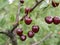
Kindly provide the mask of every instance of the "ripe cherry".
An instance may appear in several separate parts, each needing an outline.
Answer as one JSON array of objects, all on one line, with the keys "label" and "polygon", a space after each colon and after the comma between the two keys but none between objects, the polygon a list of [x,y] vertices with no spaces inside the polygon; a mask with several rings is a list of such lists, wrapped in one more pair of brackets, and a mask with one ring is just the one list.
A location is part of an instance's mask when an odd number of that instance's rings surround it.
[{"label": "ripe cherry", "polygon": [[24,22],[28,25],[30,25],[32,21],[33,20],[29,17],[27,15],[24,19]]},{"label": "ripe cherry", "polygon": [[34,36],[34,32],[33,31],[29,31],[28,33],[28,37],[31,38]]},{"label": "ripe cherry", "polygon": [[50,16],[49,16],[45,17],[45,19],[46,23],[51,24],[53,22],[53,18]]},{"label": "ripe cherry", "polygon": [[24,41],[26,40],[26,35],[21,35],[20,38],[23,42]]},{"label": "ripe cherry", "polygon": [[21,36],[23,32],[22,29],[18,28],[16,30],[17,35]]},{"label": "ripe cherry", "polygon": [[52,1],[52,5],[53,7],[57,7],[59,4],[59,3]]},{"label": "ripe cherry", "polygon": [[23,5],[24,1],[24,0],[20,0],[20,1]]},{"label": "ripe cherry", "polygon": [[39,31],[39,26],[35,25],[33,27],[32,25],[32,30],[35,34],[36,33]]},{"label": "ripe cherry", "polygon": [[25,8],[25,12],[27,15],[30,11],[31,13],[31,8]]},{"label": "ripe cherry", "polygon": [[59,24],[60,22],[60,17],[56,16],[53,18],[53,23],[55,24]]}]

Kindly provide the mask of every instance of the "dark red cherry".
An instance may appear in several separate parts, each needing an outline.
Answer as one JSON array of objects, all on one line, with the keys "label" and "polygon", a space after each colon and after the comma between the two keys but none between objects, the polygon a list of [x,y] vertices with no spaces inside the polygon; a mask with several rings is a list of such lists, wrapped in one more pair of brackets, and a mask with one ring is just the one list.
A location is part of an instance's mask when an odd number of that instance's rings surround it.
[{"label": "dark red cherry", "polygon": [[53,18],[51,16],[47,16],[46,18],[45,16],[45,22],[49,24],[51,24],[53,22]]},{"label": "dark red cherry", "polygon": [[20,35],[20,39],[23,41],[27,40],[26,39],[26,35],[22,35],[21,37]]},{"label": "dark red cherry", "polygon": [[16,30],[17,35],[21,36],[23,33],[22,29],[18,28]]},{"label": "dark red cherry", "polygon": [[32,30],[35,34],[36,33],[39,31],[39,26],[35,25],[33,27],[32,25]]},{"label": "dark red cherry", "polygon": [[55,24],[59,24],[60,22],[60,17],[56,16],[53,18],[53,23]]},{"label": "dark red cherry", "polygon": [[23,5],[24,1],[24,0],[20,0],[20,1]]},{"label": "dark red cherry", "polygon": [[27,15],[24,19],[24,22],[28,25],[30,25],[32,21],[33,20],[29,17]]},{"label": "dark red cherry", "polygon": [[59,4],[59,3],[52,1],[52,5],[53,7],[57,7]]},{"label": "dark red cherry", "polygon": [[25,8],[25,12],[27,15],[30,11],[31,13],[31,8]]},{"label": "dark red cherry", "polygon": [[28,33],[28,37],[31,38],[34,36],[34,32],[33,31],[29,31]]}]

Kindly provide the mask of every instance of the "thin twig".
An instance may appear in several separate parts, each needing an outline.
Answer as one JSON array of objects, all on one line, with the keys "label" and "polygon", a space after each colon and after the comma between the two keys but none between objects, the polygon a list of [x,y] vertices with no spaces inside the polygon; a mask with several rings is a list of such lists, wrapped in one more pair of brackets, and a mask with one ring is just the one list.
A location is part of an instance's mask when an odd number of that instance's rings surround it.
[{"label": "thin twig", "polygon": [[36,42],[31,45],[36,45],[40,44],[44,41],[50,37],[51,37],[52,33],[52,32],[48,33],[47,35],[37,42]]},{"label": "thin twig", "polygon": [[38,0],[35,0],[36,3],[38,3]]},{"label": "thin twig", "polygon": [[18,10],[16,16],[16,22],[20,21],[19,20],[20,9],[20,5],[21,5],[19,1]]},{"label": "thin twig", "polygon": [[39,2],[35,4],[31,10],[32,11],[43,1],[45,0],[40,0]]},{"label": "thin twig", "polygon": [[7,31],[0,31],[0,34],[3,34],[7,35]]},{"label": "thin twig", "polygon": [[16,21],[14,25],[13,24],[13,29],[11,31],[12,33],[15,29],[19,24],[19,20],[20,8],[20,4],[21,6],[20,1],[18,5],[18,10],[16,16]]}]

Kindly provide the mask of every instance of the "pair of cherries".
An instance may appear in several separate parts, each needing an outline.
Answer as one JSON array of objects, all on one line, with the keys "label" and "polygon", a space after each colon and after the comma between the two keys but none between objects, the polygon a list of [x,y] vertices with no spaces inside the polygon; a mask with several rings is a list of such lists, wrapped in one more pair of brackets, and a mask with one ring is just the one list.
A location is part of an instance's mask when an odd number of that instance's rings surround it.
[{"label": "pair of cherries", "polygon": [[60,23],[60,17],[56,16],[54,17],[50,16],[46,16],[48,17],[45,17],[45,22],[49,24],[53,23],[52,22],[57,25],[58,24]]},{"label": "pair of cherries", "polygon": [[[39,30],[39,26],[34,25],[33,27],[32,25],[32,31],[29,31],[27,34],[29,38],[32,38],[36,32],[37,33]],[[17,34],[20,38],[20,40],[25,41],[27,37],[25,37],[27,36],[23,34],[23,30],[19,28],[17,28],[16,31]]]}]

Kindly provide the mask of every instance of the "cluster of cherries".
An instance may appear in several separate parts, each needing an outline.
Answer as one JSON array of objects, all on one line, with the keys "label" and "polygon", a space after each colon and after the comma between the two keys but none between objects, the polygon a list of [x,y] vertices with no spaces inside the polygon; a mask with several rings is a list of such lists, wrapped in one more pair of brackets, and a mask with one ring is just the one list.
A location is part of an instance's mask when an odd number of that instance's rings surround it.
[{"label": "cluster of cherries", "polygon": [[[53,22],[55,24],[59,24],[60,22],[60,18],[56,16],[57,17],[52,18],[54,17],[48,16],[46,17],[45,18],[46,23],[51,24]],[[28,37],[31,38],[35,35],[34,34],[38,32],[39,30],[39,26],[35,25],[33,25],[32,28],[32,30],[27,33]],[[27,36],[23,34],[23,30],[19,28],[17,28],[16,31],[17,35],[19,35],[20,39],[23,41],[25,41],[27,37],[25,37]],[[25,16],[24,21],[26,25],[30,25],[32,21],[32,19],[28,16]],[[25,8],[25,14],[28,15],[29,12],[31,12],[31,8]],[[52,5],[53,7],[57,7],[59,4],[59,3],[52,1]],[[25,0],[20,0],[20,4],[21,2],[23,5],[24,1]]]},{"label": "cluster of cherries", "polygon": [[[27,34],[29,38],[33,38],[33,37],[35,34],[36,33],[39,31],[39,26],[34,26],[36,25],[32,26],[32,30],[27,33]],[[27,37],[25,37],[27,36],[23,34],[23,30],[19,28],[17,28],[16,31],[17,34],[20,38],[20,40],[25,41]]]},{"label": "cluster of cherries", "polygon": [[[38,33],[39,29],[39,26],[38,25],[34,25],[33,24],[32,29],[31,31],[28,31],[27,36],[23,34],[23,30],[19,28],[16,29],[16,32],[17,34],[20,38],[20,40],[25,41],[28,35],[29,38],[34,38],[32,37],[36,34],[34,33]],[[30,25],[32,23],[32,19],[30,17],[26,16],[25,15],[24,21],[26,25]],[[31,9],[29,8],[25,8],[25,13],[27,16],[30,11],[31,13]],[[24,3],[24,0],[20,0],[21,3]]]},{"label": "cluster of cherries", "polygon": [[46,16],[48,17],[45,17],[45,22],[49,24],[53,23],[52,22],[57,25],[58,24],[60,23],[60,17],[56,16],[54,17],[50,16]]},{"label": "cluster of cherries", "polygon": [[[58,24],[60,23],[60,17],[56,16],[53,18],[52,16],[48,16],[46,17],[45,18],[45,22],[49,24],[53,23],[52,22],[57,25]],[[59,2],[56,2],[52,0],[52,5],[53,7],[57,7],[59,4]]]}]

